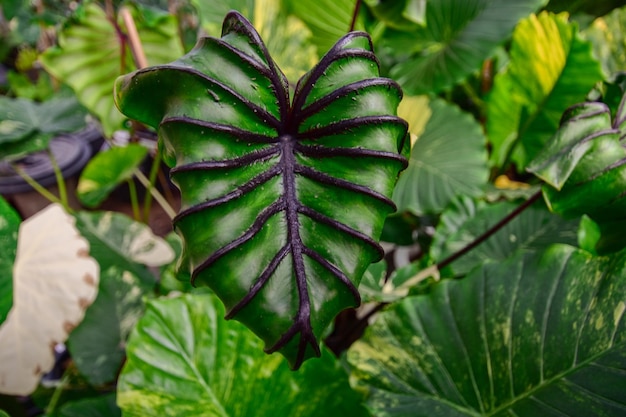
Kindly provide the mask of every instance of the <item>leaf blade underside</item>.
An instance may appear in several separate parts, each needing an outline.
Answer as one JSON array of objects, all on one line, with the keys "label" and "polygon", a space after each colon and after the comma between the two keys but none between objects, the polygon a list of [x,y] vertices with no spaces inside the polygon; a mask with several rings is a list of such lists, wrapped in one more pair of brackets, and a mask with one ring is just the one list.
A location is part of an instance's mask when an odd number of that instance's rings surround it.
[{"label": "leaf blade underside", "polygon": [[354,31],[338,41],[317,66],[300,79],[290,106],[288,82],[269,55],[259,35],[243,17],[235,12],[226,16],[221,39],[205,38],[188,54],[172,64],[141,70],[117,80],[116,99],[121,110],[130,117],[158,127],[166,161],[172,166],[172,180],[181,190],[182,206],[173,223],[183,239],[194,285],[209,285],[226,305],[227,317],[241,321],[266,342],[266,353],[280,351],[296,370],[306,358],[320,355],[318,338],[338,312],[361,303],[357,286],[368,264],[383,257],[377,242],[385,216],[396,209],[390,197],[399,172],[406,167],[406,159],[399,154],[406,136],[406,122],[394,115],[402,93],[395,82],[381,77],[368,35]]}]

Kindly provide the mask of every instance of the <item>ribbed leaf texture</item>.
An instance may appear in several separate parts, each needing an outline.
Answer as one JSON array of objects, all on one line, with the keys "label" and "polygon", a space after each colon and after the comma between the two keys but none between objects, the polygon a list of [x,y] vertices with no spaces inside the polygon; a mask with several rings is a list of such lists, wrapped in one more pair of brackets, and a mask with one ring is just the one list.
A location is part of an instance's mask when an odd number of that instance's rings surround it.
[{"label": "ribbed leaf texture", "polygon": [[227,317],[241,321],[266,342],[266,353],[281,351],[295,370],[309,357],[320,355],[318,339],[333,318],[343,309],[360,304],[357,286],[367,266],[382,257],[382,250],[377,242],[385,217],[396,208],[390,198],[399,173],[408,163],[400,153],[406,139],[407,124],[395,115],[402,94],[397,83],[381,77],[369,37],[366,33],[352,32],[343,37],[312,70],[301,78],[290,103],[288,82],[269,55],[256,30],[239,14],[233,11],[225,17],[221,39],[206,37],[188,54],[171,64],[144,69],[118,79],[116,90],[117,106],[128,116],[158,128],[166,161],[173,166],[171,177],[182,192],[182,208],[173,223],[185,242],[183,257],[192,271],[192,283],[211,287],[226,305]]}]

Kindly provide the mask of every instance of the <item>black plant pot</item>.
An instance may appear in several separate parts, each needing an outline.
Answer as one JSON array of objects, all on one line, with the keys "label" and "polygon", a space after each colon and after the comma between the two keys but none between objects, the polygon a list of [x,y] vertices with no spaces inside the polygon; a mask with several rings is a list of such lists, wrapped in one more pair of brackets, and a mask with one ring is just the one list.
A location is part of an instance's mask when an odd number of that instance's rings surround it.
[{"label": "black plant pot", "polygon": [[[103,140],[101,133],[96,127],[91,126],[86,129],[72,134],[58,136],[50,141],[49,147],[63,175],[68,190],[75,190],[78,176],[93,154],[102,146]],[[11,202],[24,218],[29,217],[39,211],[50,202],[33,189],[13,168],[7,161],[0,161],[0,193]],[[56,194],[58,190],[56,177],[47,151],[41,151],[26,156],[13,162],[38,183]],[[68,195],[71,206],[78,208],[79,204],[71,191]]]}]

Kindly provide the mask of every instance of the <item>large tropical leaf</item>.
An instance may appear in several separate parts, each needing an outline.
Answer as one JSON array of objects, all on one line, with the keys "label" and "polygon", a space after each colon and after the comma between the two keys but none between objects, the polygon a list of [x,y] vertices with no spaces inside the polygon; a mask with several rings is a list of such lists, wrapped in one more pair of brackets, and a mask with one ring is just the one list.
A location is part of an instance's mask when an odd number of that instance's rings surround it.
[{"label": "large tropical leaf", "polygon": [[568,23],[567,14],[555,15],[543,12],[537,16],[533,15],[521,21],[515,30],[511,47],[511,60],[505,72],[497,75],[494,81],[494,88],[488,100],[487,130],[492,146],[492,162],[501,167],[511,155],[521,171],[536,156],[558,127],[561,116],[568,107],[583,100],[595,83],[603,78],[601,67],[593,56],[591,43],[581,40],[576,23]]},{"label": "large tropical leaf", "polygon": [[125,417],[198,416],[207,417],[263,417],[286,416],[308,417],[345,415],[363,417],[367,415],[361,404],[361,396],[350,389],[345,372],[338,361],[326,351],[317,363],[305,363],[300,372],[293,373],[278,355],[266,356],[260,350],[262,343],[239,323],[220,320],[225,311],[214,295],[187,295],[179,298],[150,301],[145,315],[139,322],[128,343],[128,360],[119,379],[118,401]]},{"label": "large tropical leaf", "polygon": [[13,268],[17,247],[18,230],[21,220],[18,214],[4,198],[0,197],[0,250],[2,254],[0,257],[0,325],[4,322],[13,303]]},{"label": "large tropical leaf", "polygon": [[[57,78],[69,85],[76,93],[81,103],[100,119],[105,134],[109,136],[116,130],[121,128],[124,118],[114,106],[112,93],[114,81],[118,76],[135,68],[129,48],[118,29],[125,28],[122,19],[114,24],[108,19],[104,10],[94,2],[87,2],[79,7],[75,15],[59,34],[59,46],[46,50],[41,59],[45,69]],[[174,17],[170,15],[149,13],[139,13],[133,9],[139,34],[147,60],[152,65],[164,63],[176,58],[182,54],[182,47],[178,39],[177,25]]]},{"label": "large tropical leaf", "polygon": [[537,10],[546,1],[542,0],[442,0],[426,2],[425,25],[419,26],[412,32],[400,35],[407,39],[411,39],[413,44],[411,49],[401,51],[407,57],[401,60],[391,71],[392,77],[398,81],[408,94],[420,94],[440,91],[451,87],[479,69],[482,62],[492,54],[495,48],[507,39],[518,20]]},{"label": "large tropical leaf", "polygon": [[408,169],[403,173],[393,194],[393,198],[401,211],[408,210],[420,215],[426,213],[439,212],[452,201],[454,197],[460,193],[470,196],[478,196],[483,193],[489,174],[487,162],[486,139],[478,123],[469,115],[442,100],[435,100],[430,103],[432,113],[422,133],[413,145]]},{"label": "large tropical leaf", "polygon": [[[504,261],[517,250],[534,251],[542,250],[554,243],[577,244],[579,220],[565,220],[561,216],[550,213],[546,208],[544,203],[540,201],[527,209],[495,233],[488,239],[454,262],[451,267],[455,275],[464,275],[478,265],[487,261]],[[463,197],[458,200],[442,214],[439,224],[434,235],[430,253],[432,259],[437,262],[467,246],[486,231],[515,210],[521,203],[509,202],[500,202],[493,205]]]},{"label": "large tropical leaf", "polygon": [[297,369],[305,358],[320,354],[318,339],[338,311],[359,304],[358,284],[367,265],[383,256],[377,241],[386,215],[396,209],[390,197],[399,171],[407,165],[400,153],[406,134],[406,122],[394,115],[402,92],[392,80],[380,78],[368,35],[354,32],[341,39],[312,71],[299,80],[292,105],[286,80],[269,55],[256,30],[236,11],[225,18],[222,39],[203,38],[189,54],[170,64],[138,71],[117,80],[116,103],[125,114],[155,127],[159,126],[165,160],[175,167],[170,172],[182,195],[182,208],[174,222],[185,243],[185,252],[195,284],[209,285],[225,303],[229,317],[243,322],[265,341],[267,352],[281,351]]},{"label": "large tropical leaf", "polygon": [[347,356],[353,368],[352,381],[370,394],[366,405],[378,416],[476,417],[481,416],[622,416],[626,407],[624,370],[626,366],[626,337],[624,315],[626,308],[626,257],[624,253],[612,258],[593,258],[588,253],[563,245],[555,245],[543,253],[521,254],[505,262],[485,265],[462,280],[444,280],[427,295],[408,298],[393,308],[381,314],[362,340],[353,345]]}]

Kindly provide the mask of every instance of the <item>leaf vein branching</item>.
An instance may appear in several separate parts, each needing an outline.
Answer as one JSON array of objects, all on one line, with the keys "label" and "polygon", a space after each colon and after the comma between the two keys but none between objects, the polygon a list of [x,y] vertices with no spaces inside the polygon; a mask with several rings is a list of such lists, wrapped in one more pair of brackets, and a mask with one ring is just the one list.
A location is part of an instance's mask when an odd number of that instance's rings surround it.
[{"label": "leaf vein branching", "polygon": [[192,206],[184,210],[181,210],[177,216],[173,220],[174,225],[181,220],[180,219],[195,213],[224,204],[233,200],[237,199],[268,181],[283,171],[281,166],[277,164],[268,170],[251,179],[251,180],[232,191],[222,196]]},{"label": "leaf vein branching", "polygon": [[236,239],[211,254],[208,258],[195,268],[192,274],[191,283],[193,284],[198,274],[229,252],[241,246],[252,239],[261,229],[269,219],[272,216],[285,208],[285,204],[282,198],[269,206],[261,212],[252,225],[248,230]]},{"label": "leaf vein branching", "polygon": [[317,182],[330,185],[354,192],[369,196],[370,197],[380,201],[391,207],[395,210],[396,207],[392,200],[368,187],[353,183],[345,180],[330,176],[314,169],[301,165],[296,165],[294,168],[294,172]]}]

